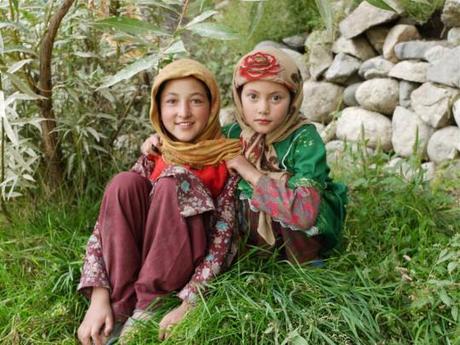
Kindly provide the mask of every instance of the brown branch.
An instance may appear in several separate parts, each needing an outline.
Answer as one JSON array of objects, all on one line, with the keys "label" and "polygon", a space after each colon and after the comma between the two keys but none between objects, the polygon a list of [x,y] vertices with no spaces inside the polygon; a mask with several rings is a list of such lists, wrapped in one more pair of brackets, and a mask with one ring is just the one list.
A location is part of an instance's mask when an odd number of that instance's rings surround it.
[{"label": "brown branch", "polygon": [[48,186],[52,189],[56,189],[63,178],[63,172],[62,155],[59,144],[57,132],[55,131],[56,125],[56,120],[52,105],[52,83],[51,68],[52,52],[55,38],[61,22],[63,18],[67,13],[75,0],[64,0],[61,6],[51,18],[40,48],[40,65],[39,90],[40,94],[47,98],[39,101],[39,105],[42,117],[46,120],[41,122],[44,150],[48,173]]}]

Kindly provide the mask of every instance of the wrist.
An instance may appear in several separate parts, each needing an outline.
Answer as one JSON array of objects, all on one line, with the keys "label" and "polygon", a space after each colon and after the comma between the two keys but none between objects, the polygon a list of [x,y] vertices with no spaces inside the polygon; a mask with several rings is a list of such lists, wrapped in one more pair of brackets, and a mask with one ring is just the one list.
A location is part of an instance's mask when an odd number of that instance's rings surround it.
[{"label": "wrist", "polygon": [[109,292],[107,288],[99,287],[93,287],[91,297],[91,304],[110,304],[110,297]]}]

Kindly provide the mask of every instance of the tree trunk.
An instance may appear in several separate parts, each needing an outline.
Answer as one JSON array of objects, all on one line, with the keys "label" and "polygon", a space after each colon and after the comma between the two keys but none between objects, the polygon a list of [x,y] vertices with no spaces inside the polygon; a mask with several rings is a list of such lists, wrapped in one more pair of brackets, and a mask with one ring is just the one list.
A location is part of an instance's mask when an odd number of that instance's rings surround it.
[{"label": "tree trunk", "polygon": [[40,65],[39,90],[40,94],[47,98],[39,101],[41,116],[45,119],[41,122],[45,160],[47,168],[48,187],[53,190],[57,188],[63,179],[64,171],[60,146],[57,133],[55,130],[56,126],[56,120],[52,104],[52,88],[51,67],[52,51],[54,42],[58,29],[63,18],[65,16],[75,0],[64,0],[61,6],[58,10],[51,18],[48,27],[41,44],[40,53]]}]

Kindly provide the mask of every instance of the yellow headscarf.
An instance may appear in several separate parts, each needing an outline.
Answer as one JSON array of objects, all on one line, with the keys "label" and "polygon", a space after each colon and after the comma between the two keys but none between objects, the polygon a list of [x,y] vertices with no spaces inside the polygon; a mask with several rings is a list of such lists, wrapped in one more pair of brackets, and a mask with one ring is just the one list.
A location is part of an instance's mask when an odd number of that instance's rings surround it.
[{"label": "yellow headscarf", "polygon": [[[241,148],[239,140],[229,139],[224,138],[221,132],[219,121],[220,101],[220,93],[215,79],[212,73],[199,62],[189,59],[181,59],[169,64],[161,70],[155,79],[151,92],[151,96],[150,119],[155,130],[162,140],[162,145],[160,149],[164,160],[168,163],[173,164],[189,165],[195,168],[200,168],[206,165],[216,165],[222,161],[233,158],[240,154]],[[187,77],[193,77],[203,82],[209,90],[211,98],[210,103],[210,115],[207,124],[201,133],[192,142],[188,143],[177,141],[173,139],[162,124],[159,106],[157,103],[157,95],[161,85],[169,80],[185,78]]]},{"label": "yellow headscarf", "polygon": [[[237,111],[236,118],[242,129],[241,137],[245,156],[257,169],[272,178],[283,180],[288,180],[289,174],[279,168],[279,163],[273,143],[284,140],[297,129],[309,122],[299,111],[303,98],[303,81],[299,70],[294,60],[284,52],[275,48],[266,48],[252,51],[241,58],[234,69],[233,82],[233,96]],[[284,85],[289,91],[291,95],[290,107],[283,123],[273,131],[265,135],[255,132],[245,121],[240,94],[243,87],[246,83],[257,80],[266,80]],[[273,245],[275,240],[271,224],[271,217],[263,212],[260,212],[257,232],[268,244]]]}]

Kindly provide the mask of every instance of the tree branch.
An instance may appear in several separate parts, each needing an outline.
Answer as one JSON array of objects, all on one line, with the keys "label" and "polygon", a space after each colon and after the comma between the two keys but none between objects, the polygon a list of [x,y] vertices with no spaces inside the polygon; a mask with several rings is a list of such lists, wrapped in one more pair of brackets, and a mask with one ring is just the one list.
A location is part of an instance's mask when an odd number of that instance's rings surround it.
[{"label": "tree branch", "polygon": [[47,98],[39,101],[39,105],[42,117],[46,119],[40,123],[43,131],[43,136],[44,152],[47,166],[49,187],[55,189],[63,179],[63,172],[62,155],[58,140],[58,136],[55,130],[56,126],[56,120],[52,105],[52,81],[51,68],[52,52],[55,38],[60,25],[63,18],[67,13],[75,0],[64,0],[61,6],[51,18],[40,48],[40,71],[39,84],[38,88],[41,95]]}]

